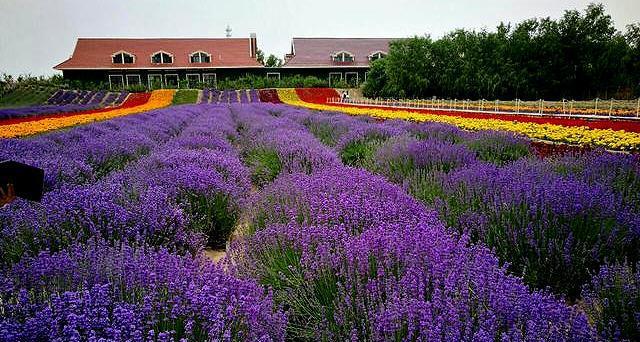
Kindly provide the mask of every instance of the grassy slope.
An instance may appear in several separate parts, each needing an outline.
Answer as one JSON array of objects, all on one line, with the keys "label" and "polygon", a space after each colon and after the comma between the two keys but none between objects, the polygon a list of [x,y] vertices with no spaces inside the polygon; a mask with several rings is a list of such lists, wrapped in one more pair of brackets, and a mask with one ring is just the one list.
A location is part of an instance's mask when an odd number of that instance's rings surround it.
[{"label": "grassy slope", "polygon": [[55,88],[37,87],[21,87],[5,95],[0,97],[0,108],[7,107],[17,107],[44,104],[48,99],[56,90]]},{"label": "grassy slope", "polygon": [[191,89],[187,89],[185,90],[178,90],[173,99],[173,105],[188,104],[192,104],[196,103],[198,99],[199,92],[200,91]]}]

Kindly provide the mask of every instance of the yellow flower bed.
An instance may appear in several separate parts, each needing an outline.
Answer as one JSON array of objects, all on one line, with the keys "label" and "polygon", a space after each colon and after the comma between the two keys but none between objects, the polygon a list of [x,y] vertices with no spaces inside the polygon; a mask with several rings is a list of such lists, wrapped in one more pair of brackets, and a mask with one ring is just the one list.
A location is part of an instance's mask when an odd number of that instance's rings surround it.
[{"label": "yellow flower bed", "polygon": [[611,150],[636,151],[640,150],[640,133],[617,130],[591,129],[584,126],[567,126],[521,122],[514,122],[495,119],[477,119],[443,115],[418,113],[402,110],[389,110],[327,105],[308,103],[300,100],[294,89],[278,89],[278,94],[281,101],[287,104],[319,110],[338,111],[353,115],[367,115],[387,119],[403,119],[415,121],[431,121],[451,124],[467,130],[503,130],[522,134],[531,138],[580,145],[587,145],[603,147]]},{"label": "yellow flower bed", "polygon": [[25,122],[2,126],[0,126],[0,138],[12,138],[35,134],[76,125],[89,123],[142,112],[157,109],[171,105],[175,90],[154,90],[148,101],[144,104],[137,106],[126,108],[115,109],[108,111],[96,113],[75,115],[57,118],[50,118],[34,121]]}]

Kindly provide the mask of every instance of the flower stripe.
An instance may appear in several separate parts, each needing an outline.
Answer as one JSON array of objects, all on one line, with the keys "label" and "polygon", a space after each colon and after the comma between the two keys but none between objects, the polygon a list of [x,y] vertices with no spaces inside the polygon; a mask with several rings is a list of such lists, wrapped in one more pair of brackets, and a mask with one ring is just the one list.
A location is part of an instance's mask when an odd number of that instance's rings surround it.
[{"label": "flower stripe", "polygon": [[12,138],[36,134],[52,130],[98,121],[107,120],[113,118],[165,107],[170,105],[176,90],[157,90],[152,92],[151,96],[147,102],[136,106],[96,112],[85,114],[74,115],[59,117],[50,117],[35,121],[22,122],[8,125],[4,125],[0,131],[0,138]]},{"label": "flower stripe", "polygon": [[294,89],[278,89],[278,94],[281,101],[290,105],[299,106],[317,110],[338,111],[353,115],[367,115],[384,119],[402,119],[420,122],[429,121],[451,124],[464,129],[473,130],[500,130],[518,133],[531,138],[573,144],[603,147],[611,150],[632,151],[640,151],[640,134],[635,132],[628,132],[623,130],[601,129],[594,129],[584,126],[566,126],[546,123],[518,122],[495,119],[486,119],[413,112],[405,110],[387,110],[376,108],[363,108],[310,103],[302,101]]}]

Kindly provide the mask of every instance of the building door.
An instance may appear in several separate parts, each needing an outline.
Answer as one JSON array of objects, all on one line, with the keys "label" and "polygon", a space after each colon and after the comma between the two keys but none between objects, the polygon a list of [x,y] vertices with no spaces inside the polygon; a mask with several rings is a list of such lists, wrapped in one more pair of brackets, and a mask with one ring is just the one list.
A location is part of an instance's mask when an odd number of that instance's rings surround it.
[{"label": "building door", "polygon": [[345,75],[345,80],[348,85],[352,88],[357,88],[357,87],[359,83],[358,73],[356,72],[346,72]]},{"label": "building door", "polygon": [[148,77],[148,85],[149,89],[159,89],[163,87],[162,76],[161,74],[149,74]]},{"label": "building door", "polygon": [[174,88],[172,89],[178,88],[178,83],[179,79],[177,74],[167,74],[163,77],[165,77],[165,82],[166,88]]}]

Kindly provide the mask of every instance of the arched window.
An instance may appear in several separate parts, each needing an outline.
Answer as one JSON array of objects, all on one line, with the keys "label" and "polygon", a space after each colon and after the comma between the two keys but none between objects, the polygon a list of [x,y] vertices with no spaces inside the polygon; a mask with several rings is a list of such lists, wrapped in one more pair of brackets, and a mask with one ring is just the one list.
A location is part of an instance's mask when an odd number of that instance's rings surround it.
[{"label": "arched window", "polygon": [[210,63],[211,61],[211,55],[203,51],[196,51],[190,55],[190,62],[193,63]]},{"label": "arched window", "polygon": [[347,51],[341,51],[331,56],[334,62],[353,62],[354,60],[354,55],[351,53]]},{"label": "arched window", "polygon": [[374,61],[380,59],[385,58],[387,54],[385,52],[381,51],[377,51],[372,53],[369,55],[369,60],[373,62]]},{"label": "arched window", "polygon": [[112,63],[117,64],[130,64],[134,63],[135,59],[134,55],[129,53],[125,51],[119,51],[113,54],[112,55]]},{"label": "arched window", "polygon": [[158,51],[160,52],[157,52],[151,56],[151,62],[155,64],[168,64],[173,63],[173,55],[163,51]]}]

